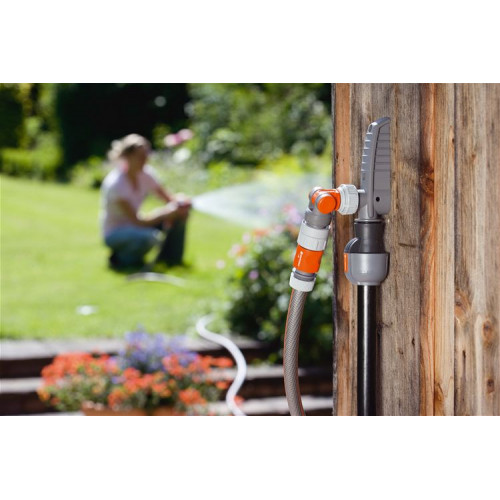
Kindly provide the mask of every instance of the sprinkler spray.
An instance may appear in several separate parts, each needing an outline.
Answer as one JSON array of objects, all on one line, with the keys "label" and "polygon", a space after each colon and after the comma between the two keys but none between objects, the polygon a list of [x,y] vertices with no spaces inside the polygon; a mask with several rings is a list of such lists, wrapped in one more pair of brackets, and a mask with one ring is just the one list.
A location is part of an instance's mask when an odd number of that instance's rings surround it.
[{"label": "sprinkler spray", "polygon": [[376,415],[376,289],[388,275],[389,254],[385,252],[383,240],[384,221],[381,217],[389,212],[391,203],[390,190],[390,118],[382,118],[370,124],[366,133],[361,168],[361,185],[359,189],[355,185],[343,184],[336,189],[314,188],[309,195],[309,204],[301,224],[290,282],[292,289],[285,331],[283,359],[285,390],[291,415],[305,415],[301,400],[298,376],[298,352],[301,322],[307,294],[313,290],[317,274],[327,242],[334,211],[347,216],[358,211],[358,217],[354,223],[355,237],[346,246],[344,252],[344,271],[350,282],[358,286],[358,415]]}]

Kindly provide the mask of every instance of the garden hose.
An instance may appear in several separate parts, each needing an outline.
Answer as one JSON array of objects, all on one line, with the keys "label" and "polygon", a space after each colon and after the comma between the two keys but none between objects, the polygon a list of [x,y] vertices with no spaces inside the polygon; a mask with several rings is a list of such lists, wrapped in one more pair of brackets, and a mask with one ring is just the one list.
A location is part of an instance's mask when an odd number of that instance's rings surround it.
[{"label": "garden hose", "polygon": [[234,416],[247,416],[236,403],[235,399],[245,380],[247,369],[246,361],[242,353],[235,343],[225,336],[212,332],[207,329],[207,325],[214,319],[214,315],[208,315],[199,319],[196,325],[197,332],[201,337],[224,347],[228,350],[234,359],[236,364],[237,372],[235,377],[231,385],[227,390],[225,399],[227,405]]},{"label": "garden hose", "polygon": [[292,289],[286,322],[283,355],[283,365],[285,392],[291,416],[305,416],[301,398],[298,374],[298,361],[299,341],[304,307],[308,293],[313,290],[317,274],[329,235],[333,212],[337,211],[343,214],[353,214],[358,208],[358,191],[355,186],[343,184],[336,189],[327,190],[317,187],[312,190],[309,195],[309,206],[305,213],[299,232],[297,249],[294,260],[294,266],[290,278],[290,285]]},{"label": "garden hose", "polygon": [[390,118],[385,117],[370,124],[365,137],[361,167],[361,186],[359,190],[353,185],[342,184],[336,189],[314,188],[309,195],[309,204],[300,228],[290,282],[292,288],[285,332],[283,360],[285,391],[291,415],[305,415],[301,399],[298,376],[298,357],[300,330],[306,297],[313,289],[329,234],[330,224],[335,211],[345,215],[355,213],[359,207],[358,217],[354,222],[354,237],[346,246],[344,252],[344,269],[347,279],[353,284],[358,286],[358,415],[376,415],[376,289],[388,275],[389,255],[384,248],[384,222],[382,216],[389,213],[391,204]]},{"label": "garden hose", "polygon": [[285,331],[283,356],[284,376],[284,381],[288,404],[291,415],[296,416],[300,416],[305,415],[301,399],[298,375],[298,355],[301,325],[304,307],[307,296],[307,292],[292,290],[291,294]]}]

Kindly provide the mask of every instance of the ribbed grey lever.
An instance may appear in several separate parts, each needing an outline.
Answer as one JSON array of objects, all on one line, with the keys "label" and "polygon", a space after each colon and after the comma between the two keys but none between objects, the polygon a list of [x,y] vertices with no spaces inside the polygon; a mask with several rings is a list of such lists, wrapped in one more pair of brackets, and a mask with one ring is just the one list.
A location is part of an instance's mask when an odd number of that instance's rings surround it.
[{"label": "ribbed grey lever", "polygon": [[390,118],[384,117],[370,124],[366,133],[362,158],[360,191],[359,220],[365,220],[376,219],[380,215],[385,215],[390,211],[391,203],[390,180],[391,182]]}]

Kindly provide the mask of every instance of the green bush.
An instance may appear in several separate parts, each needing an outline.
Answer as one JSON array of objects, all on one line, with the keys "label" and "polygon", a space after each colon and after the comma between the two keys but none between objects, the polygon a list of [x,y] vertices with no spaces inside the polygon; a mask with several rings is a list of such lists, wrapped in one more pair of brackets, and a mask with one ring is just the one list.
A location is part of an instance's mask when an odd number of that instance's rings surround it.
[{"label": "green bush", "polygon": [[23,124],[23,108],[19,88],[13,84],[0,84],[0,148],[14,148],[18,147],[22,136]]},{"label": "green bush", "polygon": [[71,170],[71,182],[79,186],[95,189],[99,189],[100,188],[105,177],[110,170],[111,166],[103,161],[101,158],[94,156],[87,160],[79,163]]},{"label": "green bush", "polygon": [[271,159],[287,153],[303,155],[316,155],[322,153],[331,136],[331,122],[329,116],[329,98],[330,86],[326,84],[191,84],[189,88],[191,101],[186,108],[195,134],[196,149],[206,164],[215,161],[227,161],[233,164],[257,165],[265,159]]},{"label": "green bush", "polygon": [[50,143],[46,143],[36,149],[30,150],[11,148],[5,148],[0,151],[0,171],[6,174],[14,176],[24,176],[47,180],[55,179],[58,168],[61,163],[61,153],[60,149],[57,145]]},{"label": "green bush", "polygon": [[[232,252],[236,260],[236,268],[232,281],[233,291],[231,300],[227,305],[226,319],[232,332],[258,339],[283,344],[284,331],[290,295],[289,281],[297,235],[296,226],[287,225],[276,228],[267,234],[258,231],[252,236],[246,235],[243,243],[234,247]],[[332,279],[331,252],[323,257],[323,264],[318,276],[315,288],[308,298],[304,312],[299,356],[301,364],[314,363],[326,363],[331,360],[332,344]]]}]

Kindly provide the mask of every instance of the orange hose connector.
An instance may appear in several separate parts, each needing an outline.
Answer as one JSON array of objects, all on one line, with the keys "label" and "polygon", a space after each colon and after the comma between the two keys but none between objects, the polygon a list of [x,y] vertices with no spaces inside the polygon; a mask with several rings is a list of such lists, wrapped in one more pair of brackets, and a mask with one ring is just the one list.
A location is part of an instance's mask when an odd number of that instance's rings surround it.
[{"label": "orange hose connector", "polygon": [[324,214],[332,213],[338,209],[341,203],[341,195],[337,189],[319,189],[312,195],[311,202],[316,205],[319,211]]},{"label": "orange hose connector", "polygon": [[322,257],[323,255],[323,251],[315,251],[309,250],[299,245],[298,244],[293,264],[294,268],[300,271],[308,273],[316,273],[319,271]]}]

